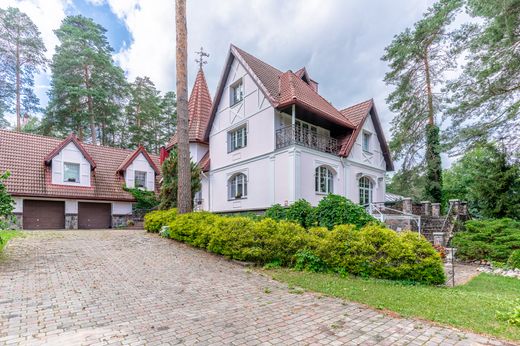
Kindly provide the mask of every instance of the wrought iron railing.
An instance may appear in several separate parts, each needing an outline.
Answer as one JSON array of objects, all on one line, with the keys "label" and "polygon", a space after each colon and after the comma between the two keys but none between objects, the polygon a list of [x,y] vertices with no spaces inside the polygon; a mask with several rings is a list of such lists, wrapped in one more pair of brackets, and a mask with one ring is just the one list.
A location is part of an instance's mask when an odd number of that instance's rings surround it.
[{"label": "wrought iron railing", "polygon": [[286,147],[292,145],[300,145],[320,151],[328,153],[337,154],[339,150],[338,141],[334,138],[314,132],[309,129],[291,125],[276,130],[276,147],[277,149]]}]

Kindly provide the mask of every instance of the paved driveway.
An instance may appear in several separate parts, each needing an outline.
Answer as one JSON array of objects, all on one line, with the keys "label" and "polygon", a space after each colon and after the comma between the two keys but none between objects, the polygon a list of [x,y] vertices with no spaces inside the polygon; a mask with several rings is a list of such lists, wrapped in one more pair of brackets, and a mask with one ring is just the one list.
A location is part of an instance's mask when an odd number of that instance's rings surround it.
[{"label": "paved driveway", "polygon": [[142,231],[101,231],[30,232],[27,238],[12,240],[0,262],[0,344],[49,344],[53,345],[106,344],[211,344],[322,345],[361,344],[365,345],[414,344],[472,345],[479,344],[503,345],[502,343],[476,335],[408,319],[393,318],[359,305],[310,293],[298,294],[291,293],[286,286],[224,259]]}]

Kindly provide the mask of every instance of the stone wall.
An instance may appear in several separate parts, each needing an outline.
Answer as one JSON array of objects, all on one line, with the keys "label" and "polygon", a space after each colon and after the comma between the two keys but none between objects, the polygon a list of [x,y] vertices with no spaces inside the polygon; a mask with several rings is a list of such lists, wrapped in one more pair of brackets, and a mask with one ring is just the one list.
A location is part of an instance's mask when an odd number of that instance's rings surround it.
[{"label": "stone wall", "polygon": [[123,215],[112,215],[112,228],[116,228],[127,227],[129,222],[129,221],[133,221],[133,216],[130,214],[127,214]]},{"label": "stone wall", "polygon": [[65,214],[65,229],[78,229],[78,214]]}]

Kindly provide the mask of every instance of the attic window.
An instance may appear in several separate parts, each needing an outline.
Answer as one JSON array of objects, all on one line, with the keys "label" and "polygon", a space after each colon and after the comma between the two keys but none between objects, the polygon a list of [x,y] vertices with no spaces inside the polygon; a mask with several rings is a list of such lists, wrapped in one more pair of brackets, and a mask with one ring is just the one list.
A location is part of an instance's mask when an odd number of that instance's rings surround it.
[{"label": "attic window", "polygon": [[230,86],[230,105],[232,106],[242,101],[244,96],[243,89],[243,85],[242,78],[234,83]]},{"label": "attic window", "polygon": [[143,171],[135,171],[135,188],[139,188],[146,189],[146,181],[147,173]]},{"label": "attic window", "polygon": [[80,164],[76,163],[74,163],[64,162],[64,173],[63,178],[64,176],[64,182],[75,183],[80,183]]}]

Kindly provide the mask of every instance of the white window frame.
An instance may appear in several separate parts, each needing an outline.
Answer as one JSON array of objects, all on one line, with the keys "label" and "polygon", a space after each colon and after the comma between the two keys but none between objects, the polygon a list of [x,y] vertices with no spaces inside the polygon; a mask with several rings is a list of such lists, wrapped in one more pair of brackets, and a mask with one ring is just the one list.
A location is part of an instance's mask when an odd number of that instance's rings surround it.
[{"label": "white window frame", "polygon": [[362,148],[364,152],[370,153],[371,151],[371,144],[372,140],[371,139],[372,135],[370,132],[364,131],[362,133]]},{"label": "white window frame", "polygon": [[[134,173],[134,188],[138,188],[142,189],[147,190],[147,178],[148,172],[139,170],[135,170]],[[138,173],[140,173],[144,174],[144,182],[143,186],[137,186],[137,177]]]},{"label": "white window frame", "polygon": [[242,126],[235,128],[232,130],[228,132],[228,151],[229,153],[246,147],[247,145],[247,138],[248,134],[247,125],[242,125]]},{"label": "white window frame", "polygon": [[333,193],[334,189],[334,172],[327,166],[322,165],[315,168],[315,192],[318,194],[326,194]]},{"label": "white window frame", "polygon": [[228,200],[236,200],[243,199],[247,198],[248,182],[247,176],[243,173],[237,173],[233,175],[228,179]]},{"label": "white window frame", "polygon": [[359,204],[362,205],[366,205],[372,203],[373,199],[373,190],[374,184],[371,179],[365,176],[364,176],[359,179],[358,185],[359,191]]},{"label": "white window frame", "polygon": [[244,97],[244,88],[243,79],[241,78],[230,85],[230,107],[232,107],[237,104],[238,104],[243,101]]},{"label": "white window frame", "polygon": [[[80,184],[81,182],[81,164],[77,162],[63,162],[63,181],[64,183],[73,184]],[[77,180],[75,181],[70,181],[65,179],[66,166],[68,165],[73,165],[78,167],[78,173]]]}]

